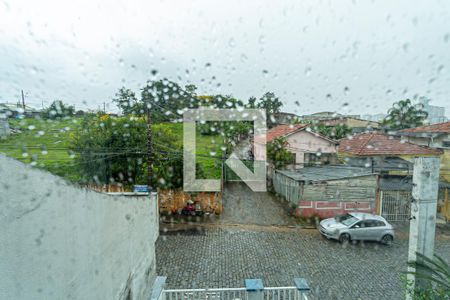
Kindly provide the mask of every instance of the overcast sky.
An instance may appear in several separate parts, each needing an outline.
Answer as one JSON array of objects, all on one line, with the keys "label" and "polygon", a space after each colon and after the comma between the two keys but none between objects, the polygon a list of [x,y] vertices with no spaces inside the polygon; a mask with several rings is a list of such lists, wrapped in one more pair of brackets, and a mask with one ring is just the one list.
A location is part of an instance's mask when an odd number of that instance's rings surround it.
[{"label": "overcast sky", "polygon": [[157,78],[167,77],[183,85],[192,83],[198,86],[200,94],[230,94],[246,101],[251,96],[259,97],[266,91],[274,91],[284,103],[284,111],[302,114],[326,110],[360,114],[385,112],[394,101],[416,95],[429,97],[434,105],[446,106],[448,116],[450,109],[450,2],[446,1],[247,1],[191,1],[97,1],[29,1],[16,0],[0,2],[0,101],[16,102],[23,88],[27,101],[38,107],[57,98],[75,104],[77,108],[96,108],[106,101],[111,111],[115,108],[110,102],[118,88],[125,86],[137,91],[148,79],[152,79],[151,70],[158,70]]}]

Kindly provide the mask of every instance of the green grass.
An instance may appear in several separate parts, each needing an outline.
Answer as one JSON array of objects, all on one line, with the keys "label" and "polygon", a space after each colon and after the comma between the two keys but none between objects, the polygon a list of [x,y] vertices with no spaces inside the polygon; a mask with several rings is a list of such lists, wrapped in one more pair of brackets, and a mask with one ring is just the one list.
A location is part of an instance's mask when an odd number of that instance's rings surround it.
[{"label": "green grass", "polygon": [[[220,135],[211,136],[205,135],[201,135],[197,130],[196,139],[196,161],[202,168],[204,172],[204,176],[203,176],[198,179],[220,179],[221,177],[222,160],[221,160],[224,147],[224,142]],[[167,126],[177,137],[181,142],[183,139],[183,123],[165,123],[164,126]]]},{"label": "green grass", "polygon": [[[81,177],[76,168],[75,153],[71,153],[68,149],[71,142],[71,136],[83,120],[79,118],[74,118],[66,120],[45,120],[30,118],[19,120],[10,120],[10,127],[16,130],[20,130],[20,133],[11,135],[5,139],[0,139],[0,152],[25,163],[28,163],[73,181],[78,181]],[[204,171],[204,179],[220,179],[221,175],[221,162],[223,142],[220,136],[203,136],[198,133],[196,139],[197,159],[197,163],[199,163]],[[167,126],[177,137],[182,143],[183,135],[183,123],[165,123],[164,126]]]},{"label": "green grass", "polygon": [[33,117],[20,120],[10,120],[10,127],[15,130],[20,130],[20,133],[12,135],[5,139],[0,139],[0,153],[7,155],[25,163],[29,163],[37,167],[45,169],[55,174],[75,181],[79,178],[78,174],[74,171],[74,154],[67,150],[70,144],[70,136],[79,124],[81,120],[75,118],[61,121],[34,119]]}]

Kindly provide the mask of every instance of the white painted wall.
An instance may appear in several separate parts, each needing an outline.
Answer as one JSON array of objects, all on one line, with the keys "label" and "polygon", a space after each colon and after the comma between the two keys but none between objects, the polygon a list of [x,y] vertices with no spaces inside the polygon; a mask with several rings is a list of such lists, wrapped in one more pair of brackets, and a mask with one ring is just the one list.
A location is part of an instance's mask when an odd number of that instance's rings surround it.
[{"label": "white painted wall", "polygon": [[147,196],[112,196],[78,188],[46,172],[31,168],[15,160],[0,156],[0,299],[126,299],[130,289],[133,299],[147,299],[150,294],[150,287],[155,275],[155,243],[158,233],[157,201]]},{"label": "white painted wall", "polygon": [[287,148],[290,153],[295,153],[296,157],[296,163],[304,163],[305,159],[304,160],[305,153],[319,153],[317,152],[326,153],[336,153],[337,151],[336,144],[325,139],[311,132],[305,131],[307,130],[302,130],[287,136],[287,141],[289,145]]}]

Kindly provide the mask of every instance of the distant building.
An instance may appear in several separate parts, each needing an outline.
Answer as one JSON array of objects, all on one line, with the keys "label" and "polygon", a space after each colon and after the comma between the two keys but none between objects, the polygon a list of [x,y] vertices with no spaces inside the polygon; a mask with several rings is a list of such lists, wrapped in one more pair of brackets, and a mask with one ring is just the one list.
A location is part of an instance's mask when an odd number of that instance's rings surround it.
[{"label": "distant building", "polygon": [[297,115],[293,113],[284,112],[274,113],[275,123],[276,124],[292,124],[301,118]]},{"label": "distant building", "polygon": [[340,116],[338,117],[330,118],[314,121],[315,124],[323,124],[328,126],[345,125],[352,130],[352,133],[358,133],[375,130],[379,129],[380,125],[378,122],[371,121],[358,118],[350,116]]},{"label": "distant building", "polygon": [[319,112],[307,115],[303,115],[299,117],[303,120],[320,120],[336,118],[341,117],[347,117],[360,118],[360,115],[345,115],[334,112],[325,111],[323,112]]},{"label": "distant building", "polygon": [[360,118],[367,120],[376,122],[380,122],[388,115],[386,114],[381,113],[377,114],[370,114],[362,115],[362,117]]},{"label": "distant building", "polygon": [[30,106],[26,105],[25,104],[25,109],[21,104],[17,103],[0,103],[0,112],[3,112],[6,116],[8,118],[15,118],[22,115],[27,116],[34,116],[39,115],[41,111],[40,110]]},{"label": "distant building", "polygon": [[445,108],[443,107],[438,106],[430,105],[430,99],[423,97],[419,98],[419,103],[423,105],[424,109],[428,114],[427,120],[429,124],[433,124],[445,122],[448,120],[445,115]]}]

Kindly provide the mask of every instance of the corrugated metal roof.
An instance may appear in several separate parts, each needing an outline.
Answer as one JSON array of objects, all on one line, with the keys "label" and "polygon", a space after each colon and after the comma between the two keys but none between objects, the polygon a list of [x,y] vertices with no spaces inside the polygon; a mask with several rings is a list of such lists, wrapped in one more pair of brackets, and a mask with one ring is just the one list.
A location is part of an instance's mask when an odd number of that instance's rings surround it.
[{"label": "corrugated metal roof", "polygon": [[311,182],[320,181],[335,180],[354,177],[376,175],[372,173],[370,168],[362,168],[347,166],[322,166],[320,167],[305,167],[300,169],[294,170],[277,170],[276,172],[280,173],[297,181],[307,181]]},{"label": "corrugated metal roof", "polygon": [[[411,191],[413,186],[413,180],[411,176],[407,176],[409,177],[386,177],[380,178],[379,185],[380,190],[387,191]],[[450,188],[450,183],[444,181],[440,181],[439,184],[439,188]]]},{"label": "corrugated metal roof", "polygon": [[362,157],[356,156],[358,157],[349,157],[345,158],[346,164],[351,166],[360,167],[365,167],[370,168],[376,172],[389,171],[413,171],[413,163],[398,157],[372,156],[374,157]]}]

